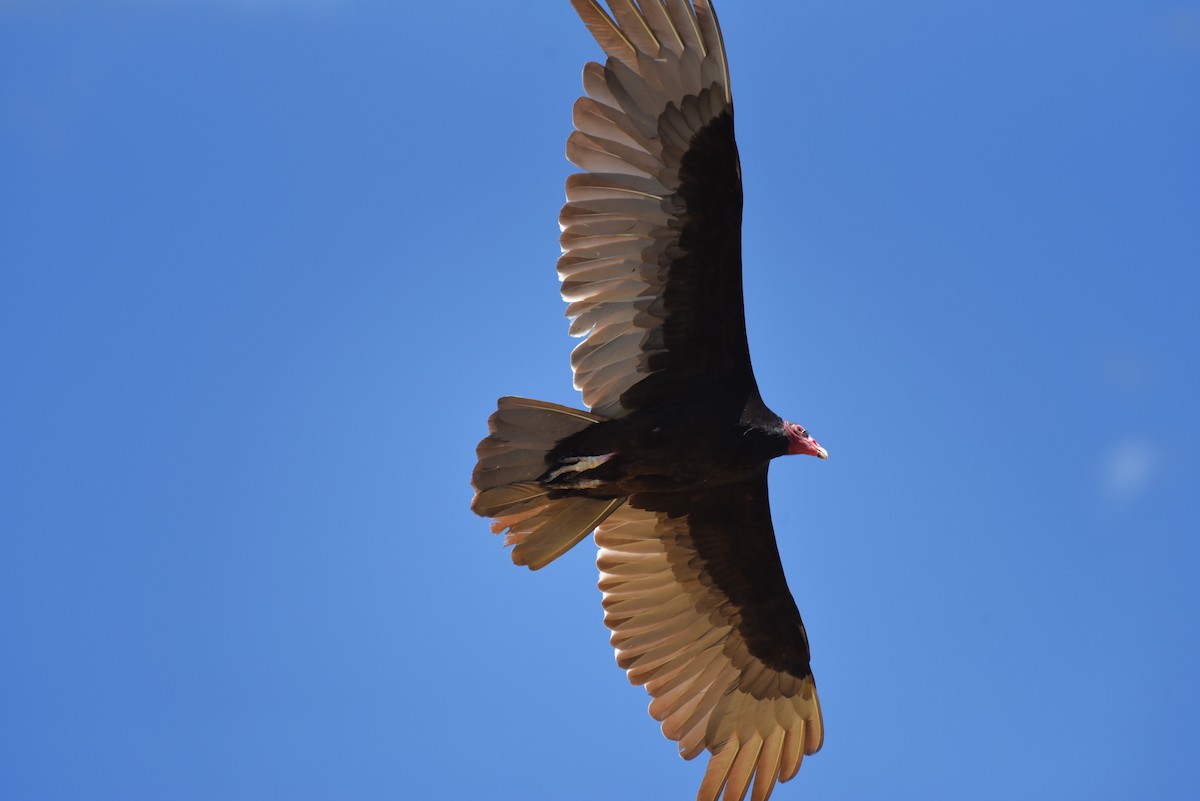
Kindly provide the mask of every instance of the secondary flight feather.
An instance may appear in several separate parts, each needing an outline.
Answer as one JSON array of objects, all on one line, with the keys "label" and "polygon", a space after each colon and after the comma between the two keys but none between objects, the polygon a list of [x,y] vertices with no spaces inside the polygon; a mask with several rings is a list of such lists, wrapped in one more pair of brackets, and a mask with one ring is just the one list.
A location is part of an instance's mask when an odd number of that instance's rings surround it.
[{"label": "secondary flight feather", "polygon": [[562,256],[557,264],[572,335],[584,338],[571,355],[575,381],[590,412],[518,397],[502,397],[477,452],[472,510],[492,519],[517,564],[541,569],[595,530],[605,619],[620,666],[652,695],[650,713],[687,759],[710,754],[698,801],[751,798],[763,801],[823,744],[823,725],[804,626],[783,574],[769,510],[767,472],[770,459],[787,454],[828,455],[806,430],[773,414],[761,399],[751,366],[743,311],[740,240],[742,192],[727,61],[717,18],[708,0],[610,0],[607,9],[595,0],[571,0],[608,58],[586,66],[566,155],[583,171],[568,178],[566,204],[560,213]]}]

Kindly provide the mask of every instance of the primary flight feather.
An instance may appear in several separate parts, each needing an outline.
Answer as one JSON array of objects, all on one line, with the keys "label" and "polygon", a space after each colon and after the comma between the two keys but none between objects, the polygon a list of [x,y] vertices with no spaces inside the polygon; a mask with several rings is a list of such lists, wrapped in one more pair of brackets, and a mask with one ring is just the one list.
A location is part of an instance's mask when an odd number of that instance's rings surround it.
[{"label": "primary flight feather", "polygon": [[828,455],[803,427],[780,419],[761,400],[751,366],[745,329],[741,276],[742,189],[726,56],[716,16],[708,0],[608,0],[570,0],[609,58],[586,66],[566,155],[583,171],[568,178],[558,269],[573,336],[584,337],[571,356],[575,382],[590,412],[517,397],[501,398],[477,453],[472,510],[493,520],[517,564],[541,569],[595,530],[605,619],[620,666],[654,697],[649,710],[686,759],[710,752],[698,801],[742,799],[753,784],[753,801],[763,801],[823,744],[823,726],[805,630],[783,574],[768,505],[767,472],[770,459],[787,454]]}]

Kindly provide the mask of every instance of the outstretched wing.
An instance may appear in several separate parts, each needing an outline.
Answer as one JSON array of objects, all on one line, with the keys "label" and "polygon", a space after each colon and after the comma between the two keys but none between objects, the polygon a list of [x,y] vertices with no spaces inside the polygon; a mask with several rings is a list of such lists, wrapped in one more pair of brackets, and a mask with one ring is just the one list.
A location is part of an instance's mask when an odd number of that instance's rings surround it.
[{"label": "outstretched wing", "polygon": [[557,264],[572,335],[585,337],[571,355],[576,385],[594,412],[616,418],[666,397],[718,387],[738,410],[755,387],[747,346],[742,295],[740,239],[742,191],[725,52],[717,20],[707,0],[609,0],[612,18],[596,0],[571,1],[608,56],[605,66],[589,62],[582,76],[586,93],[574,106],[575,132],[568,138],[567,157],[586,172],[570,176],[561,217],[563,255]]},{"label": "outstretched wing", "polygon": [[618,662],[633,683],[645,685],[653,698],[649,711],[688,760],[707,750],[712,754],[698,797],[702,801],[714,801],[724,788],[726,799],[741,799],[753,779],[753,801],[767,799],[777,780],[786,781],[797,773],[803,756],[818,751],[823,739],[823,726],[803,623],[785,580],[771,523],[765,470],[750,481],[700,492],[635,495],[596,530],[605,616]]}]

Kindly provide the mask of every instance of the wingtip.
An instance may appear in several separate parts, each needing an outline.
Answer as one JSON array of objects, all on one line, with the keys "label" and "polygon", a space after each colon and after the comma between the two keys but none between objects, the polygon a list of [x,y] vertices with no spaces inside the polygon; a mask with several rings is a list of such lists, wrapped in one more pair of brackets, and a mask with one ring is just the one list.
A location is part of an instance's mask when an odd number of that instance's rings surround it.
[{"label": "wingtip", "polygon": [[637,65],[637,49],[601,4],[595,0],[570,0],[577,13],[606,54],[630,66]]}]

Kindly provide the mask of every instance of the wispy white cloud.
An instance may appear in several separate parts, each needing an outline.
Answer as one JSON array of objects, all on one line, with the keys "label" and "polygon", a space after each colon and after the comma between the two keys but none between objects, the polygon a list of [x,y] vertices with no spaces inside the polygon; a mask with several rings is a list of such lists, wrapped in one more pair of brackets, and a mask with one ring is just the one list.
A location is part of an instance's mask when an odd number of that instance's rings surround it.
[{"label": "wispy white cloud", "polygon": [[1130,437],[1116,443],[1102,461],[1101,477],[1102,487],[1107,497],[1118,502],[1132,502],[1143,495],[1157,474],[1161,463],[1160,451],[1147,439],[1142,437]]}]

